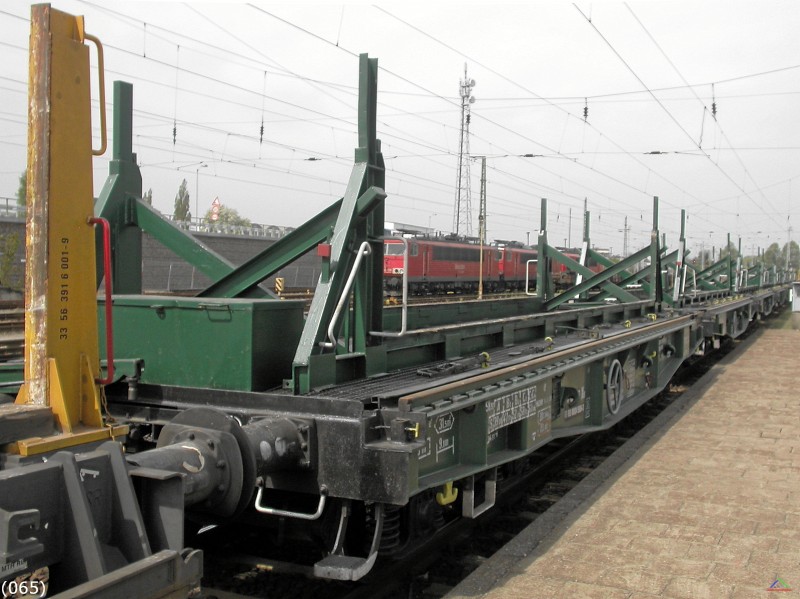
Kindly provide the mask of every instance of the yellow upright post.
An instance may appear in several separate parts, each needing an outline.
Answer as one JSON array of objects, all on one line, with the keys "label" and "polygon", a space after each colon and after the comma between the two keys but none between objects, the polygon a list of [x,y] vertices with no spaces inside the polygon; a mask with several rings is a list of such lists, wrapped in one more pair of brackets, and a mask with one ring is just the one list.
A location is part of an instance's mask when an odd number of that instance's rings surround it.
[{"label": "yellow upright post", "polygon": [[[89,219],[93,217],[92,144],[89,48],[83,41],[97,39],[85,35],[83,17],[75,17],[42,4],[32,6],[30,44],[26,251],[25,381],[17,400],[17,404],[50,405],[58,426],[53,436],[17,441],[17,450],[25,455],[112,437],[126,433],[125,427],[105,427],[101,411],[101,390],[96,381],[100,368],[99,362],[95,264],[95,234]],[[104,82],[100,60],[100,86]],[[101,95],[101,114],[106,109]]]}]

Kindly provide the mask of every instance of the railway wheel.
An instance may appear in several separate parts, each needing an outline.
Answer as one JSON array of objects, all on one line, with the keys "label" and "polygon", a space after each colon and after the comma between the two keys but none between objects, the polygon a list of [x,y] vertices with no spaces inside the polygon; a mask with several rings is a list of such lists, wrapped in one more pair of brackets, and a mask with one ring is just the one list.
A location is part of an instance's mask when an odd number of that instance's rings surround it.
[{"label": "railway wheel", "polygon": [[615,359],[609,367],[607,375],[606,392],[606,398],[609,411],[613,414],[618,414],[622,401],[622,391],[623,371],[622,366],[619,360]]}]

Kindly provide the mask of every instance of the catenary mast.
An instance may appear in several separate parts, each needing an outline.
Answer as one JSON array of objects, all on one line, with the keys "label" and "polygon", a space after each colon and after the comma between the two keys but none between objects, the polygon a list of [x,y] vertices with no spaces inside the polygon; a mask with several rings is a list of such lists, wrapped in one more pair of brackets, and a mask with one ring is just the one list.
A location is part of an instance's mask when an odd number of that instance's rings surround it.
[{"label": "catenary mast", "polygon": [[471,197],[470,183],[471,179],[470,168],[469,129],[470,121],[470,106],[476,100],[472,94],[472,89],[475,85],[475,80],[467,78],[467,66],[465,63],[464,77],[460,82],[461,110],[461,120],[459,154],[457,174],[457,185],[454,211],[453,230],[456,235],[472,236],[472,228]]}]

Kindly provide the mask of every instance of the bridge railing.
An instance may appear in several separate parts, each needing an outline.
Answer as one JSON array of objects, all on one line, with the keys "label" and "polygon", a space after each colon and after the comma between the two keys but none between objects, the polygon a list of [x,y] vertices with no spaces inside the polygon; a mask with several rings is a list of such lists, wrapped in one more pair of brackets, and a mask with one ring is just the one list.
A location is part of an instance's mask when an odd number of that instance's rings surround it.
[{"label": "bridge railing", "polygon": [[25,220],[26,212],[26,207],[17,204],[17,199],[10,197],[0,197],[0,217],[17,219],[21,220]]},{"label": "bridge railing", "polygon": [[225,235],[234,235],[252,237],[258,237],[270,239],[279,239],[294,231],[295,227],[272,225],[258,224],[254,223],[249,225],[236,225],[221,223],[210,223],[198,218],[193,218],[187,221],[176,221],[172,215],[162,215],[168,220],[172,221],[175,225],[184,230],[194,233],[205,233]]}]

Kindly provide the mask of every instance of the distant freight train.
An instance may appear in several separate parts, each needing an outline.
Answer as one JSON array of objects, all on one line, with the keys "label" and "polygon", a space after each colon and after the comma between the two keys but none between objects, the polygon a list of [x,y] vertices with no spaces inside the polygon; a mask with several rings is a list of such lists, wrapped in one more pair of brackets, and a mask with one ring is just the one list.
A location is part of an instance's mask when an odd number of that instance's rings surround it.
[{"label": "distant freight train", "polygon": [[[402,293],[404,270],[404,246],[408,245],[407,269],[408,289],[409,295],[418,295],[477,292],[481,270],[481,249],[477,244],[443,238],[414,237],[405,240],[391,239],[384,241],[384,289],[387,295],[398,295]],[[538,250],[517,244],[485,245],[483,249],[483,288],[486,293],[525,290],[527,273],[528,288],[532,290],[536,284]],[[563,265],[553,261],[551,267],[554,282],[560,287],[567,287],[574,283],[576,275]],[[571,259],[578,261],[579,255],[566,253]]]}]

